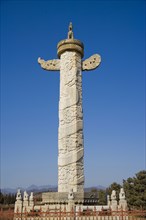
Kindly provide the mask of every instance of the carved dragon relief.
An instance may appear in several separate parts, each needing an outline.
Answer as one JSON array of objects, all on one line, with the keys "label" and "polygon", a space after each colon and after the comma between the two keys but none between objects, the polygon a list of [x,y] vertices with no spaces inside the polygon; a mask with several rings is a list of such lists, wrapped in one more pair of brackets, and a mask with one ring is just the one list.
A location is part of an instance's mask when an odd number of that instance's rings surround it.
[{"label": "carved dragon relief", "polygon": [[79,93],[78,91],[74,92],[75,90],[75,86],[72,86],[70,89],[69,93],[68,91],[68,96],[66,97],[61,97],[59,105],[61,111],[62,110],[66,108],[70,107],[78,103],[79,99]]},{"label": "carved dragon relief", "polygon": [[67,136],[74,134],[79,131],[82,130],[83,124],[82,120],[78,120],[77,122],[70,124],[72,125],[66,126],[66,125],[61,127],[60,129],[59,127],[59,132],[60,130],[59,135],[59,140]]},{"label": "carved dragon relief", "polygon": [[79,150],[74,152],[75,153],[69,152],[67,153],[63,156],[59,158],[58,159],[58,165],[61,166],[68,166],[70,164],[75,163],[81,159],[82,157],[83,159],[84,152],[83,150],[85,149],[82,148],[80,149]]},{"label": "carved dragon relief", "polygon": [[[101,63],[101,59],[100,55],[96,54],[93,55],[87,59],[83,61],[82,62],[82,71],[88,70],[86,71],[96,69],[100,64]],[[60,61],[59,59],[55,59],[46,61],[40,58],[38,58],[38,62],[41,66],[44,69],[50,71],[55,71],[60,70]]]}]

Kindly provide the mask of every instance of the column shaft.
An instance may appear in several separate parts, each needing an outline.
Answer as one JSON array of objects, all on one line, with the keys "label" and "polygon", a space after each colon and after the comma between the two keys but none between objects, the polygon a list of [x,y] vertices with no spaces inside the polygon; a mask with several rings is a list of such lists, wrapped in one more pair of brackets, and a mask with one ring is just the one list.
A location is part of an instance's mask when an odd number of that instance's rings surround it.
[{"label": "column shaft", "polygon": [[60,90],[59,113],[59,126],[58,149],[58,192],[69,192],[70,189],[73,189],[74,192],[83,192],[84,186],[84,169],[83,158],[84,154],[83,143],[83,122],[82,99],[82,86],[81,63],[81,56],[79,53],[71,51],[67,51],[62,53],[60,59]]}]

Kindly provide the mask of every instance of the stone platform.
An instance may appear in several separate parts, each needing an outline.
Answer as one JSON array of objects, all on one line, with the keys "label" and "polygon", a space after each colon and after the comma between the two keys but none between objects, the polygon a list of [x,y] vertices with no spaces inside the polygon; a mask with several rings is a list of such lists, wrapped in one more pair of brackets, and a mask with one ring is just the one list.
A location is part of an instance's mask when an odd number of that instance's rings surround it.
[{"label": "stone platform", "polygon": [[45,192],[47,193],[42,193],[42,204],[68,204],[68,203],[71,199],[74,203],[75,204],[92,205],[97,205],[98,200],[98,196],[97,192],[79,192],[81,193],[72,192],[68,193],[64,192]]}]

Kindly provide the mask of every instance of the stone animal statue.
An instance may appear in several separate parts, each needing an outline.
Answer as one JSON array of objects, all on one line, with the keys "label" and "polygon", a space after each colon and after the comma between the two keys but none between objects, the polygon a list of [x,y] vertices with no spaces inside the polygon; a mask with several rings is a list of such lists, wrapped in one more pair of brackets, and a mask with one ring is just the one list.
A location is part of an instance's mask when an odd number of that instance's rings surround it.
[{"label": "stone animal statue", "polygon": [[71,21],[69,25],[68,39],[74,39],[73,33],[73,29]]}]

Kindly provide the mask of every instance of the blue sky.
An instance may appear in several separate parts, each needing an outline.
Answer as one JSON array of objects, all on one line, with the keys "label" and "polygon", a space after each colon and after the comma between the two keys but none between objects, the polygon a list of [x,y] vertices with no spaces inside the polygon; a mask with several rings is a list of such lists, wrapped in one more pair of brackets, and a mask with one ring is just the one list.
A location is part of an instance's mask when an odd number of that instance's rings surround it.
[{"label": "blue sky", "polygon": [[58,42],[67,37],[68,25],[71,20],[73,24],[75,38],[80,40],[84,43],[85,51],[84,59],[96,53],[101,54],[102,62],[100,67],[93,71],[83,72],[83,101],[84,123],[84,143],[85,155],[84,159],[85,169],[85,186],[93,186],[100,185],[107,186],[115,181],[121,183],[125,179],[146,168],[145,162],[146,158],[145,151],[145,42],[145,1],[141,0],[133,1],[91,1],[31,1],[10,1],[6,0],[1,2],[1,187],[17,187],[21,186],[26,187],[32,184],[40,185],[44,185],[48,184],[57,185],[57,162],[58,146],[57,142],[58,130],[59,73],[60,72],[48,72],[41,69],[37,62],[37,58],[42,56],[45,60],[57,58],[57,51],[56,47]]}]

